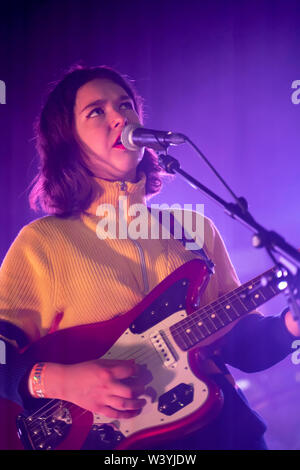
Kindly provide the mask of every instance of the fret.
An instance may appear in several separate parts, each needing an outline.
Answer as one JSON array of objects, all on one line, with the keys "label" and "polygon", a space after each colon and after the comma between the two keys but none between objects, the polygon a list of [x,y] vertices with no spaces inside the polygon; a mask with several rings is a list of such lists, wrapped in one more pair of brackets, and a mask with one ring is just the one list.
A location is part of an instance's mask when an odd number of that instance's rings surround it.
[{"label": "fret", "polygon": [[256,306],[252,299],[252,294],[249,294],[248,292],[244,295],[246,295],[246,297],[240,296],[242,295],[237,296],[239,303],[240,307],[241,305],[243,309],[243,314],[248,313],[253,310]]},{"label": "fret", "polygon": [[201,336],[201,339],[205,338],[208,334],[206,328],[204,331],[203,328],[203,322],[201,320],[195,319],[195,323],[194,328],[196,328],[198,332]]},{"label": "fret", "polygon": [[187,333],[187,329],[189,332],[189,329],[187,328],[185,328],[183,332],[183,335],[187,344],[188,344],[190,348],[191,347],[195,344],[195,341],[191,339],[193,338]]},{"label": "fret", "polygon": [[209,336],[210,334],[209,330],[207,328],[202,319],[200,319],[202,317],[199,317],[199,320],[198,321],[197,319],[196,326],[198,330],[202,336],[201,340]]},{"label": "fret", "polygon": [[257,290],[255,293],[255,294],[252,295],[251,300],[254,306],[254,308],[255,308],[261,305],[262,301],[261,303],[261,297]]},{"label": "fret", "polygon": [[[263,288],[260,288],[255,295],[256,296],[254,297],[258,299],[259,298],[260,303],[261,302],[263,301],[264,302],[268,300],[268,298],[264,295]],[[256,297],[258,295],[259,297]]]},{"label": "fret", "polygon": [[268,300],[275,296],[278,292],[272,285],[267,285],[269,286],[263,286],[262,289],[267,299]]},{"label": "fret", "polygon": [[204,323],[208,330],[210,334],[211,334],[217,331],[215,327],[215,326],[210,318],[211,317],[207,317],[204,319]]},{"label": "fret", "polygon": [[239,294],[235,294],[237,295],[234,295],[232,300],[231,300],[230,304],[236,314],[236,318],[237,318],[244,314],[248,312],[248,310],[244,303],[243,302]]},{"label": "fret", "polygon": [[173,336],[174,339],[179,347],[184,351],[188,350],[189,349],[194,345],[190,344],[190,340],[188,336],[186,336],[184,329],[180,326],[178,326],[181,322],[178,323],[170,327],[170,331]]},{"label": "fret", "polygon": [[239,302],[240,308],[241,309],[242,307],[243,311],[242,313],[248,313],[249,311],[249,307],[246,303],[245,305],[244,299],[247,299],[248,294],[249,296],[249,291],[248,289],[244,289],[240,291],[236,296]]},{"label": "fret", "polygon": [[197,323],[198,327],[202,329],[202,331],[205,336],[206,337],[210,335],[211,333],[205,321],[205,317],[204,319],[202,315]]},{"label": "fret", "polygon": [[195,324],[194,326],[193,324],[193,331],[195,336],[197,337],[198,341],[199,341],[205,338],[205,336],[198,325],[199,324]]},{"label": "fret", "polygon": [[179,337],[181,342],[183,342],[183,350],[187,350],[191,348],[194,344],[190,339],[187,334],[183,331],[180,335]]},{"label": "fret", "polygon": [[[202,340],[208,337],[245,314],[249,313],[282,291],[276,287],[279,280],[276,274],[276,269],[273,268],[257,277],[251,281],[222,296],[210,304],[201,308],[171,327],[170,330],[176,342],[181,349],[187,350]],[[263,281],[264,277],[268,280],[268,284],[264,285]]]},{"label": "fret", "polygon": [[227,324],[223,321],[219,312],[216,312],[216,318],[215,320],[218,325],[219,323],[218,328],[221,328]]},{"label": "fret", "polygon": [[245,313],[248,313],[254,310],[257,306],[261,304],[260,296],[259,295],[257,290],[253,288],[253,293],[252,290],[247,290],[244,292],[240,294],[239,299],[243,306],[245,310],[244,314]]},{"label": "fret", "polygon": [[222,311],[228,318],[226,322],[226,324],[230,323],[237,318],[236,314],[233,309],[230,302],[225,302],[223,306],[220,301],[219,304],[218,312]]},{"label": "fret", "polygon": [[215,311],[211,309],[211,313],[208,313],[210,319],[214,326],[216,331],[221,328],[224,324],[220,319],[217,312],[213,312]]},{"label": "fret", "polygon": [[276,275],[274,269],[270,271],[272,271],[272,275],[270,272],[265,275],[261,276],[261,280],[264,278],[266,278],[272,282],[270,283],[269,283],[266,285],[265,285],[261,283],[260,286],[260,290],[264,292],[267,297],[267,301],[268,300],[278,294],[280,292],[275,288],[274,287],[274,279],[279,280]]},{"label": "fret", "polygon": [[197,330],[201,336],[200,340],[206,338],[211,335],[211,332],[207,326],[202,316],[192,318],[192,314],[188,317],[181,321],[186,324],[185,329],[194,327],[193,328]]},{"label": "fret", "polygon": [[271,284],[270,286],[269,286],[271,290],[273,293],[274,296],[277,292]]},{"label": "fret", "polygon": [[248,308],[250,312],[252,305],[254,309],[255,308],[259,306],[277,294],[277,291],[272,288],[272,286],[268,285],[270,286],[261,286],[260,288],[256,288],[252,293],[247,292],[246,295],[248,296],[244,298],[243,301],[247,302]]},{"label": "fret", "polygon": [[267,285],[269,286],[262,286],[259,291],[261,291],[260,292],[264,298],[265,301],[267,301],[272,298],[280,292],[281,291],[279,291],[271,285]]},{"label": "fret", "polygon": [[227,310],[220,310],[220,308],[217,312],[218,317],[223,324],[223,326],[224,326],[231,322],[232,320],[230,316],[228,315]]},{"label": "fret", "polygon": [[189,339],[193,344],[193,345],[198,343],[198,341],[202,339],[200,336],[200,338],[196,336],[195,331],[197,330],[194,327],[190,326],[185,329],[185,332]]}]

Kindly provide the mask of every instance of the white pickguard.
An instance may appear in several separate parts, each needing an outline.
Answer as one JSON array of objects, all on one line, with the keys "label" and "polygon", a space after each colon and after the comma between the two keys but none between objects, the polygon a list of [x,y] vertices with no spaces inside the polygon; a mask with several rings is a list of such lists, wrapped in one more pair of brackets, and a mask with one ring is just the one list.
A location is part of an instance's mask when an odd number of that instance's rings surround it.
[{"label": "white pickguard", "polygon": [[[106,354],[101,358],[112,359],[134,359],[138,365],[147,365],[147,369],[150,373],[150,382],[146,387],[147,393],[139,398],[146,398],[147,403],[144,407],[142,413],[135,418],[119,420],[110,418],[94,413],[94,425],[99,425],[105,423],[111,423],[126,437],[144,429],[166,424],[176,421],[189,415],[201,407],[207,399],[209,393],[208,386],[197,378],[189,368],[187,353],[180,350],[174,341],[168,328],[187,316],[185,309],[175,313],[140,335],[134,334],[128,329],[123,334]],[[194,389],[193,401],[169,417],[158,410],[158,398],[181,383],[192,385]],[[159,332],[164,332],[159,336]],[[170,348],[166,347],[169,343]]]}]

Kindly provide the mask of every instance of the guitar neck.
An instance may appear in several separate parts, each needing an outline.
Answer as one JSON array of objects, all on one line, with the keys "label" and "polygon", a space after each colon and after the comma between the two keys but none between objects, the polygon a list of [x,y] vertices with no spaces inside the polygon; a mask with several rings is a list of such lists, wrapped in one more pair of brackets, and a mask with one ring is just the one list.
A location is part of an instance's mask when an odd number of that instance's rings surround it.
[{"label": "guitar neck", "polygon": [[[258,307],[280,293],[285,285],[280,286],[280,280],[278,272],[278,268],[274,267],[230,292],[220,297],[212,303],[197,310],[184,319],[172,326],[169,330],[177,344],[184,352],[192,348],[202,341],[239,318],[253,311]],[[285,278],[281,281],[285,283]]]}]

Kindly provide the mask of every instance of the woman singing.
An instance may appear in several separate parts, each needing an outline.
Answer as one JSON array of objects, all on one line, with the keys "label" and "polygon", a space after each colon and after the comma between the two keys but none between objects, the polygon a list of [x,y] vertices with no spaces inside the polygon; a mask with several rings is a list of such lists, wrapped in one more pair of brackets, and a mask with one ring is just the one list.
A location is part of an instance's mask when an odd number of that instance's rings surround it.
[{"label": "woman singing", "polygon": [[[39,170],[30,194],[30,206],[37,211],[41,209],[46,216],[36,219],[22,229],[11,246],[3,262],[0,273],[0,335],[6,346],[6,364],[0,365],[1,383],[1,396],[26,407],[28,402],[37,402],[39,398],[60,399],[106,417],[108,421],[129,420],[142,415],[147,402],[147,384],[140,364],[132,358],[79,360],[75,362],[46,361],[18,351],[47,335],[70,328],[105,322],[123,315],[141,302],[147,294],[179,267],[199,256],[173,237],[141,238],[120,237],[118,206],[125,197],[128,208],[135,204],[146,205],[147,199],[160,191],[162,184],[162,172],[155,153],[149,149],[127,150],[120,141],[121,132],[127,124],[143,124],[142,103],[131,83],[120,74],[107,67],[87,67],[75,66],[50,91],[36,124],[36,142],[40,161]],[[224,404],[218,416],[203,428],[186,431],[182,437],[165,435],[158,441],[143,442],[143,449],[263,449],[265,426],[261,419],[251,410],[224,364],[228,364],[248,372],[263,370],[280,361],[291,352],[291,343],[300,332],[287,311],[280,315],[264,318],[258,311],[242,317],[221,339],[206,360],[206,372],[220,387],[224,396]],[[203,306],[240,285],[220,235],[211,220],[204,218],[204,251],[216,267],[201,300]],[[116,237],[99,237],[100,209],[108,206],[116,209]],[[97,433],[91,433],[81,448],[108,448],[107,439],[102,442]],[[65,344],[65,349],[79,352],[81,347],[79,339],[77,344]],[[133,217],[126,213],[126,224],[130,223]]]}]

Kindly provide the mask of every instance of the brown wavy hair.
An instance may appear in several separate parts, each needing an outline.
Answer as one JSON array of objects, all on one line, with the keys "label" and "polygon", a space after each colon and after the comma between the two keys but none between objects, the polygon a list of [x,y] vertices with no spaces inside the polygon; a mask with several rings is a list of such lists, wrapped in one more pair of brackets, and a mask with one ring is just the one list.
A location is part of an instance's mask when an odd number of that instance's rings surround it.
[{"label": "brown wavy hair", "polygon": [[[91,172],[86,165],[74,136],[74,105],[78,89],[86,83],[96,78],[108,79],[122,87],[132,99],[137,113],[142,123],[143,118],[142,99],[137,93],[134,86],[130,80],[115,70],[107,66],[87,67],[80,65],[76,65],[67,71],[61,80],[53,84],[40,113],[34,125],[34,130],[39,162],[38,172],[32,183],[32,187],[29,196],[30,207],[37,212],[41,210],[45,213],[62,217],[77,216],[88,209],[93,201],[99,194],[99,188],[95,183]],[[137,168],[137,172],[143,172],[146,176],[146,193],[149,197],[159,192],[162,185],[162,170],[158,163],[158,156],[151,150],[145,149],[144,155]]]}]

